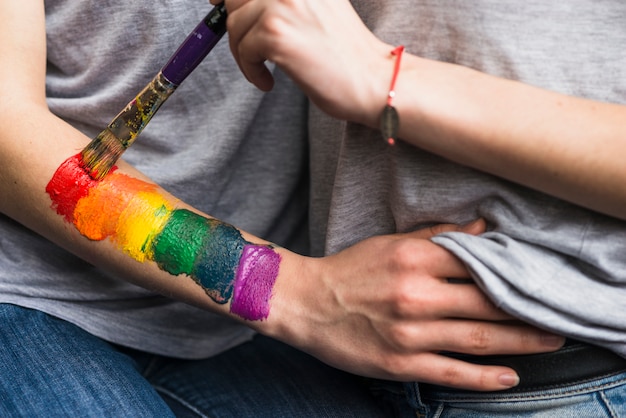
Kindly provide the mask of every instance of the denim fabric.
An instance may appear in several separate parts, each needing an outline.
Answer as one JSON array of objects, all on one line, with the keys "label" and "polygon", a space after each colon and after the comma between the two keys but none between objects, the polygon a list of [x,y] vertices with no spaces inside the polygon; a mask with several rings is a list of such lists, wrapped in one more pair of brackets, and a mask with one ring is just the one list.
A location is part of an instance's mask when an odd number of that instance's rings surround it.
[{"label": "denim fabric", "polygon": [[452,390],[436,391],[420,391],[418,383],[406,384],[409,402],[414,411],[406,417],[449,418],[527,417],[544,418],[577,418],[584,417],[595,418],[610,417],[615,418],[626,417],[626,372],[579,384],[562,386],[543,390],[519,392],[515,391],[504,393],[482,393]]},{"label": "denim fabric", "polygon": [[204,360],[181,360],[158,356],[112,345],[67,322],[37,311],[0,303],[0,417],[70,416],[91,417],[251,417],[388,417],[388,413],[382,410],[361,379],[329,367],[307,355],[271,339],[260,337],[217,356]]},{"label": "denim fabric", "polygon": [[10,305],[0,305],[0,396],[0,416],[5,417],[79,417],[173,417],[167,406],[154,389],[141,375],[132,359],[114,350],[112,346],[72,325],[39,312]]}]

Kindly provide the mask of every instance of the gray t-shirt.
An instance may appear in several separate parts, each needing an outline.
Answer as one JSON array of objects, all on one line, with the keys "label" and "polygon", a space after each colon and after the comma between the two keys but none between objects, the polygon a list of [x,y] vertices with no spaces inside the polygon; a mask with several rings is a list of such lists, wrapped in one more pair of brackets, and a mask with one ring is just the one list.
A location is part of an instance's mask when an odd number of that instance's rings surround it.
[{"label": "gray t-shirt", "polygon": [[[489,232],[478,237],[455,233],[446,233],[434,239],[466,262],[476,280],[498,306],[526,321],[565,335],[607,347],[626,357],[626,222],[592,212],[529,189],[459,165],[401,142],[391,148],[382,140],[379,133],[360,126],[332,120],[312,108],[310,127],[313,177],[312,238],[315,253],[333,253],[369,236],[416,229],[436,223],[465,223],[482,216],[489,222]],[[392,45],[404,44],[409,52],[433,59],[460,64],[502,77],[514,79],[559,92],[604,101],[626,104],[626,3],[620,0],[558,2],[482,0],[468,2],[448,0],[353,0],[354,7],[379,37]]]},{"label": "gray t-shirt", "polygon": [[[306,99],[282,74],[276,73],[277,84],[274,92],[264,95],[244,79],[232,58],[227,39],[223,39],[207,58],[163,106],[124,158],[179,198],[210,214],[259,236],[302,252],[306,251],[307,172],[306,167]],[[38,309],[67,320],[106,340],[161,354],[187,358],[199,358],[213,355],[250,338],[251,330],[229,320],[172,300],[128,283],[75,257],[4,216],[0,215],[0,301]],[[46,87],[50,110],[92,137],[98,134],[123,107],[153,78],[184,39],[212,7],[205,1],[170,0],[159,3],[112,0],[46,0],[48,70]],[[50,137],[50,148],[63,138]]]}]

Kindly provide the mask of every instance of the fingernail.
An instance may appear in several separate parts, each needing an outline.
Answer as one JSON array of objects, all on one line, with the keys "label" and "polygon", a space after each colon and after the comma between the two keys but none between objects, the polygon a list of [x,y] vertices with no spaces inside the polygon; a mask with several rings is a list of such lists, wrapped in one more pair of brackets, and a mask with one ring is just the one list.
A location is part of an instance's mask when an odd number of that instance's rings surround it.
[{"label": "fingernail", "polygon": [[519,377],[517,374],[508,372],[510,373],[501,374],[498,379],[499,383],[505,387],[506,387],[510,388],[518,385],[520,381]]},{"label": "fingernail", "polygon": [[565,338],[561,336],[550,334],[546,334],[541,337],[541,340],[542,344],[548,347],[553,348],[559,348],[564,344],[565,340]]}]

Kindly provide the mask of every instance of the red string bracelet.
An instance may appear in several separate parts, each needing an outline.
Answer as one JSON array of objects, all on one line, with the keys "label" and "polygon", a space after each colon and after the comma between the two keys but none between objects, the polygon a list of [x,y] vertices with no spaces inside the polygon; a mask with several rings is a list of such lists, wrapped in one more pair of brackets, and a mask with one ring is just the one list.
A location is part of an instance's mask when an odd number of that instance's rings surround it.
[{"label": "red string bracelet", "polygon": [[397,111],[393,105],[393,100],[395,96],[395,87],[400,68],[402,55],[404,51],[404,46],[401,45],[392,50],[391,54],[397,57],[394,68],[386,105],[383,110],[382,117],[381,115],[380,129],[384,139],[390,146],[395,144],[399,127],[399,117]]}]

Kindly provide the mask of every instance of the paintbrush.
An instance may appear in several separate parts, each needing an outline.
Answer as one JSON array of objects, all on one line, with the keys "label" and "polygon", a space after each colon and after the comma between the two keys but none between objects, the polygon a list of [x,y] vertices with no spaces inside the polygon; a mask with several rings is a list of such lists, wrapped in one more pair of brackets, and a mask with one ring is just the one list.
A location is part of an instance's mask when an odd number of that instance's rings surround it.
[{"label": "paintbrush", "polygon": [[226,31],[226,21],[227,13],[223,3],[214,7],[189,35],[166,64],[148,84],[111,122],[105,129],[84,148],[81,154],[86,171],[96,180],[103,178],[109,171],[121,156],[124,151],[132,144],[160,107],[184,80],[200,63],[219,41]]}]

